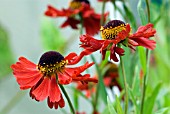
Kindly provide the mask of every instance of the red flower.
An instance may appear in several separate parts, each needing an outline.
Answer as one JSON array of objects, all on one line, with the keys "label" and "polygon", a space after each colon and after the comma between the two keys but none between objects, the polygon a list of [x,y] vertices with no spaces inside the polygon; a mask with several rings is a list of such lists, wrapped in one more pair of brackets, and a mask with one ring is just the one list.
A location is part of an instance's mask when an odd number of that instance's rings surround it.
[{"label": "red flower", "polygon": [[[83,84],[79,82],[77,84],[77,89],[81,91],[85,91],[85,95],[87,98],[91,97],[92,93],[96,92],[95,91],[95,85],[91,83]],[[95,79],[95,78],[94,77],[94,79]],[[97,79],[96,78],[96,80],[97,80]]]},{"label": "red flower", "polygon": [[109,67],[105,74],[104,75],[103,81],[105,86],[111,88],[114,86],[117,86],[121,92],[121,90],[122,90],[120,85],[118,81],[119,75],[118,70],[118,66],[116,64],[109,62],[108,62],[105,67]]},{"label": "red flower", "polygon": [[[100,14],[96,14],[93,8],[90,7],[90,4],[88,0],[72,0],[70,3],[70,4],[69,8],[60,10],[53,8],[55,7],[49,6],[46,12],[45,13],[46,16],[55,17],[67,17],[67,19],[61,26],[62,28],[70,25],[73,29],[77,29],[78,28],[77,26],[82,20],[83,27],[84,27],[87,34],[92,35],[97,34],[99,32],[100,28],[100,24],[101,16]],[[105,18],[103,19],[106,19],[106,17],[108,14],[107,12],[104,16]],[[77,16],[79,17],[76,17]]]},{"label": "red flower", "polygon": [[101,27],[101,35],[103,39],[104,40],[98,40],[88,35],[84,35],[80,36],[80,41],[83,43],[79,46],[85,49],[81,52],[81,53],[78,60],[82,58],[83,56],[88,55],[98,50],[101,52],[103,57],[102,58],[104,59],[106,51],[110,51],[110,59],[111,59],[117,62],[118,60],[116,56],[116,53],[120,56],[124,55],[124,50],[116,45],[120,43],[131,48],[132,49],[137,46],[142,46],[152,50],[156,47],[155,46],[156,42],[153,40],[149,40],[149,37],[153,37],[157,30],[153,29],[153,24],[150,24],[150,23],[145,26],[143,26],[139,27],[136,33],[132,34],[130,33],[131,29],[130,25],[123,22],[119,20],[114,20],[109,22],[106,25]]},{"label": "red flower", "polygon": [[34,99],[38,101],[42,101],[47,98],[48,98],[48,106],[51,108],[55,107],[53,108],[57,109],[59,105],[61,109],[63,107],[65,106],[64,100],[60,91],[58,84],[68,84],[72,82],[73,81],[80,81],[84,83],[93,82],[97,83],[97,79],[92,78],[91,79],[89,74],[82,75],[80,74],[95,63],[87,63],[81,66],[72,68],[70,64],[77,56],[75,53],[71,53],[67,56],[65,58],[59,53],[54,51],[50,51],[43,54],[40,59],[38,65],[37,65],[23,57],[20,57],[18,62],[17,63],[12,65],[11,67],[13,71],[14,76],[15,76],[17,81],[20,86],[20,89],[23,90],[30,88],[31,88],[30,92],[30,96]]}]

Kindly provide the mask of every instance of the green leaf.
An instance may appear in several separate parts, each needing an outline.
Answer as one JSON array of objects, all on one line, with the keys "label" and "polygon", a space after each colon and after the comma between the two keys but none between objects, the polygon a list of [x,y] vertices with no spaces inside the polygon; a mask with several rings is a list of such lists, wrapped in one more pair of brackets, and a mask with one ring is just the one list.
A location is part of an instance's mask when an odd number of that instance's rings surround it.
[{"label": "green leaf", "polygon": [[127,8],[127,6],[123,1],[123,7],[125,11],[126,15],[127,16],[128,16],[130,23],[131,21],[132,26],[136,31],[137,28],[136,21],[134,16],[132,12],[128,6]]},{"label": "green leaf", "polygon": [[161,84],[163,83],[158,83],[156,87],[154,89],[152,93],[151,91],[152,94],[146,98],[146,101],[144,103],[144,113],[147,114],[151,114],[153,110],[154,104],[155,102],[160,89],[161,89]]},{"label": "green leaf", "polygon": [[[122,48],[125,50],[125,54],[126,55],[122,56],[123,62],[125,69],[126,76],[127,82],[130,87],[132,86],[133,79],[135,71],[135,68],[138,63],[138,54],[135,52],[136,53],[132,54],[129,48],[125,47]],[[123,78],[122,71],[120,65],[119,66],[119,73],[120,83],[122,87],[124,86],[123,82]]]},{"label": "green leaf", "polygon": [[159,110],[152,114],[163,114],[169,111],[170,109],[170,107],[166,107],[164,108],[163,108]]},{"label": "green leaf", "polygon": [[1,79],[8,75],[11,71],[10,67],[13,62],[13,55],[10,47],[8,34],[7,33],[5,29],[0,25],[0,79]]},{"label": "green leaf", "polygon": [[139,53],[140,61],[144,75],[146,72],[146,66],[147,68],[146,63],[146,55],[145,48],[140,46],[138,47]]},{"label": "green leaf", "polygon": [[120,103],[119,99],[116,94],[116,105],[117,113],[120,114],[124,114],[123,111],[123,110]]},{"label": "green leaf", "polygon": [[138,100],[136,100],[134,95],[131,89],[128,87],[128,91],[130,96],[130,98],[132,101],[135,107],[135,114],[139,114],[139,109],[140,111],[139,107],[136,102]]},{"label": "green leaf", "polygon": [[145,6],[144,2],[145,3],[143,0],[139,0],[137,7],[138,14],[139,14],[142,25],[148,24],[147,23],[146,13],[144,9],[145,9],[144,6],[145,8],[144,4]]},{"label": "green leaf", "polygon": [[[110,101],[108,97],[107,98],[107,103],[110,114],[117,114],[112,103]],[[118,114],[119,114],[119,113],[118,112]]]},{"label": "green leaf", "polygon": [[41,31],[42,41],[43,45],[46,50],[56,50],[62,53],[62,52],[66,51],[63,49],[66,49],[66,39],[61,35],[60,30],[59,28],[56,28],[55,24],[53,22],[46,18],[43,18],[42,23]]},{"label": "green leaf", "polygon": [[74,99],[74,105],[76,110],[78,110],[79,106],[79,101],[78,103],[79,99],[79,95],[77,90],[75,88],[73,97]]},{"label": "green leaf", "polygon": [[101,71],[102,71],[98,65],[98,62],[97,64],[96,60],[92,54],[91,57],[91,58],[95,64],[96,69],[98,77],[98,82],[97,89],[100,89],[96,91],[100,93],[96,95],[100,95],[98,96],[96,97],[101,97],[101,98],[106,105],[107,103],[107,95],[105,87],[103,80],[103,76]]}]

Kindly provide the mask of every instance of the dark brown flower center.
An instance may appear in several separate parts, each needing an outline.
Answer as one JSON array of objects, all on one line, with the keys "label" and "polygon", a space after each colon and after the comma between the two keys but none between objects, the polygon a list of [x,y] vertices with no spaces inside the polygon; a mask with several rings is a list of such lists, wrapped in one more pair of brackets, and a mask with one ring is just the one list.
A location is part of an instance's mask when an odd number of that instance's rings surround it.
[{"label": "dark brown flower center", "polygon": [[69,5],[69,8],[74,9],[78,9],[83,5],[81,3],[85,2],[83,3],[88,4],[89,4],[91,3],[87,0],[72,0]]},{"label": "dark brown flower center", "polygon": [[64,58],[59,52],[54,51],[50,51],[45,53],[41,56],[41,57],[38,64],[38,68],[44,75],[48,75],[49,76],[54,73],[59,72],[61,72],[64,68],[67,63],[66,59],[65,61]]},{"label": "dark brown flower center", "polygon": [[101,26],[100,30],[101,32],[102,39],[108,40],[106,39],[110,40],[115,39],[118,34],[119,33],[123,30],[127,29],[126,28],[126,24],[122,21],[118,20],[113,20],[109,22],[104,26]]}]

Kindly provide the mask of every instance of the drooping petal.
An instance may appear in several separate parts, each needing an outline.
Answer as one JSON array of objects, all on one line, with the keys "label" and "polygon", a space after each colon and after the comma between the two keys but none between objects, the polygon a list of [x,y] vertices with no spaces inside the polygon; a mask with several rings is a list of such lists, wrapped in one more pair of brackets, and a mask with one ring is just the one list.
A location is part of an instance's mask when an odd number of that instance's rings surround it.
[{"label": "drooping petal", "polygon": [[58,104],[59,104],[60,108],[62,108],[66,105],[65,104],[64,100],[61,94],[61,98]]},{"label": "drooping petal", "polygon": [[[90,35],[94,35],[98,33],[100,29],[101,14],[100,16],[100,14],[96,14],[92,8],[91,10],[89,10],[84,13],[83,14],[83,24],[85,28],[86,32],[86,34]],[[108,14],[109,13],[105,13],[104,16],[103,22],[104,21],[105,21]]]},{"label": "drooping petal", "polygon": [[25,67],[30,68],[35,68],[36,66],[36,64],[35,64],[24,57],[19,57],[19,60],[21,64]]},{"label": "drooping petal", "polygon": [[117,47],[115,47],[115,51],[118,55],[123,56],[125,51],[121,48]]},{"label": "drooping petal", "polygon": [[138,45],[138,46],[142,46],[147,48],[151,50],[153,50],[156,46],[155,47],[156,43],[154,40],[150,40],[143,37],[139,37],[141,38],[132,39],[139,44]]},{"label": "drooping petal", "polygon": [[56,82],[56,78],[53,74],[53,76],[51,76],[51,81],[50,85],[49,96],[50,102],[58,102],[60,99],[61,95],[60,90],[57,83]]},{"label": "drooping petal", "polygon": [[76,29],[78,29],[77,25],[81,22],[80,21],[73,18],[67,18],[67,19],[61,26],[61,28],[68,27],[66,26],[71,26],[71,28]]},{"label": "drooping petal", "polygon": [[17,81],[20,86],[20,89],[27,89],[34,86],[34,84],[35,86],[37,82],[41,79],[42,75],[40,73],[36,73],[38,74],[35,74],[31,77],[16,77]]},{"label": "drooping petal", "polygon": [[90,78],[90,75],[88,74],[87,74],[83,75],[84,76],[80,75],[75,77],[73,77],[73,81],[77,81],[86,82],[84,83],[92,82],[97,83],[99,81],[95,78]]},{"label": "drooping petal", "polygon": [[57,9],[50,5],[46,8],[48,9],[45,11],[45,15],[47,16],[54,17],[60,16],[64,16],[64,12]]},{"label": "drooping petal", "polygon": [[55,110],[56,108],[57,110],[59,105],[61,109],[62,108],[66,105],[65,104],[64,99],[63,98],[61,94],[60,99],[58,102],[51,102],[49,98],[49,96],[47,102],[49,107],[52,109],[54,106]]},{"label": "drooping petal", "polygon": [[44,79],[40,85],[34,90],[33,89],[32,93],[35,97],[37,100],[42,101],[49,96],[50,84],[50,79],[48,77],[44,77]]},{"label": "drooping petal", "polygon": [[58,83],[63,84],[63,85],[71,83],[72,79],[70,75],[70,74],[65,71],[61,73],[58,73]]},{"label": "drooping petal", "polygon": [[134,38],[145,37],[146,38],[153,37],[155,35],[156,31],[153,27],[153,24],[150,23],[144,26],[140,26],[137,31],[137,32],[129,36],[129,38],[132,38],[130,39]]},{"label": "drooping petal", "polygon": [[19,62],[16,62],[16,64],[11,65],[11,67],[13,71],[13,73],[17,81],[20,86],[20,89],[27,89],[32,87],[41,79],[42,75],[38,70],[36,67],[36,64],[35,64],[28,60],[24,57],[20,57],[19,60]]},{"label": "drooping petal", "polygon": [[68,68],[65,68],[65,72],[67,72],[71,77],[75,77],[86,70],[86,69],[90,67],[95,63],[89,63],[87,62],[83,65],[78,67],[70,68],[66,67]]},{"label": "drooping petal", "polygon": [[115,46],[114,43],[110,49],[110,59],[116,62],[118,62],[118,59],[116,55],[115,48]]}]

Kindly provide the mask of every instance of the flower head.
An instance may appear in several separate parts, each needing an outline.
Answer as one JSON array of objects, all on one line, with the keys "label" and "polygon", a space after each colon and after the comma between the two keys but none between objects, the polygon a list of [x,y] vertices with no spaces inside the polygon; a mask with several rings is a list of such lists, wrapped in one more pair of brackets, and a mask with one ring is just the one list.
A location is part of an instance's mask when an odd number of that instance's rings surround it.
[{"label": "flower head", "polygon": [[[100,26],[101,15],[96,13],[95,13],[94,9],[90,6],[90,2],[87,0],[72,0],[70,3],[68,8],[66,9],[59,10],[51,6],[48,6],[48,8],[46,12],[45,13],[46,16],[55,17],[65,17],[67,18],[65,22],[61,25],[62,28],[67,26],[71,26],[73,29],[77,29],[78,28],[77,25],[80,24],[81,21],[83,26],[84,27],[87,34],[92,35],[97,34],[99,32]],[[108,14],[109,13],[105,13],[104,17],[105,21]]]},{"label": "flower head", "polygon": [[123,21],[117,20],[113,20],[109,22],[104,26],[102,26],[100,30],[101,32],[101,34],[102,40],[98,40],[88,35],[84,35],[80,36],[80,41],[83,43],[79,46],[85,49],[80,53],[82,59],[82,56],[88,55],[98,50],[101,52],[103,57],[102,58],[104,59],[106,51],[110,51],[110,59],[111,59],[117,62],[118,60],[117,56],[115,55],[117,54],[120,56],[124,55],[124,51],[122,48],[118,47],[117,48],[117,44],[122,44],[131,48],[131,49],[135,49],[136,46],[142,46],[152,50],[156,47],[155,46],[156,42],[154,40],[150,40],[149,38],[155,35],[156,31],[153,27],[153,24],[150,24],[150,23],[144,26],[140,26],[137,31],[136,33],[132,34],[130,25],[127,23],[126,25]]},{"label": "flower head", "polygon": [[25,90],[26,89],[31,88],[30,92],[30,96],[34,99],[38,101],[42,101],[47,98],[49,108],[53,108],[57,109],[59,105],[60,109],[61,108],[65,106],[64,100],[60,91],[58,84],[68,84],[72,82],[73,81],[80,81],[83,83],[93,82],[97,83],[97,79],[92,78],[91,79],[89,74],[82,75],[81,73],[88,68],[94,64],[92,63],[87,63],[81,66],[77,67],[71,67],[70,63],[78,56],[74,53],[70,53],[68,56],[64,57],[58,52],[54,51],[50,51],[43,54],[40,59],[38,65],[35,64],[24,57],[20,57],[18,62],[15,64],[11,65],[12,70],[15,77],[19,85],[21,90]]}]

